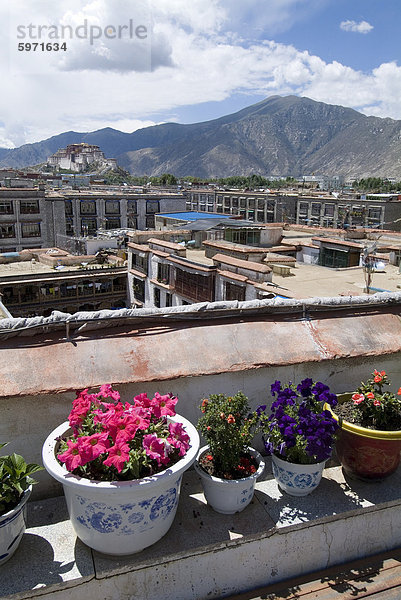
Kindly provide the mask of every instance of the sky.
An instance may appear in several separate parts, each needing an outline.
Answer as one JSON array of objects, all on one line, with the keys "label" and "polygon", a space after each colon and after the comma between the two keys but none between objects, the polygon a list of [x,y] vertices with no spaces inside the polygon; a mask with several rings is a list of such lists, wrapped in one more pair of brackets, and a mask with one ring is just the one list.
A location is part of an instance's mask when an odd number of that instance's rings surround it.
[{"label": "sky", "polygon": [[69,130],[84,132],[110,127],[126,132],[164,122],[192,123],[222,117],[273,95],[295,95],[353,108],[367,115],[401,119],[401,46],[400,41],[401,0],[67,0],[2,0],[0,7],[0,73],[2,84],[0,99],[0,147],[14,147],[41,140]]}]

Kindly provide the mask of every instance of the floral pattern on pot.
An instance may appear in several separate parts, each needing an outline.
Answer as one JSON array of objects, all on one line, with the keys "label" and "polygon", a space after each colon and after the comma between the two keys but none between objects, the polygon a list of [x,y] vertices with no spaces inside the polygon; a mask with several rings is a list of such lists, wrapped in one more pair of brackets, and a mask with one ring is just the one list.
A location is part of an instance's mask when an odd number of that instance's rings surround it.
[{"label": "floral pattern on pot", "polygon": [[305,496],[311,493],[319,484],[321,480],[324,467],[325,461],[316,464],[304,465],[286,462],[272,454],[272,464],[273,474],[280,488],[291,496]]},{"label": "floral pattern on pot", "polygon": [[31,485],[24,493],[20,501],[16,507],[3,515],[0,516],[0,566],[8,560],[9,560],[17,549],[24,533],[26,528],[26,504],[31,493],[32,487]]},{"label": "floral pattern on pot", "polygon": [[113,532],[117,535],[133,535],[138,532],[142,533],[152,529],[156,520],[164,520],[168,518],[171,512],[176,510],[179,498],[177,491],[181,482],[180,478],[171,489],[168,490],[163,494],[139,502],[111,505],[101,502],[94,502],[90,499],[77,495],[77,504],[82,507],[82,512],[75,517],[78,523],[88,529],[93,529],[102,534]]}]

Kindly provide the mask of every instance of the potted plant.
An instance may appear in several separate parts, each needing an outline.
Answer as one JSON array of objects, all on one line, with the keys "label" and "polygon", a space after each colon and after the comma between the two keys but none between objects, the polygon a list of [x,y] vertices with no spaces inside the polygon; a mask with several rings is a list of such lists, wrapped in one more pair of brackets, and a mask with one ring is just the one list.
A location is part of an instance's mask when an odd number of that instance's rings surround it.
[{"label": "potted plant", "polygon": [[202,416],[198,422],[198,428],[207,441],[207,445],[201,448],[194,466],[201,479],[204,492],[207,501],[216,512],[230,514],[241,511],[252,501],[256,480],[263,473],[264,463],[260,454],[249,446],[256,432],[259,419],[257,412],[250,413],[247,398],[241,391],[233,396],[227,396],[223,394],[213,394],[202,400],[201,405]]},{"label": "potted plant", "polygon": [[401,387],[396,394],[384,389],[391,384],[385,371],[374,370],[370,378],[364,382],[352,393],[338,395],[339,403],[333,414],[340,426],[340,432],[336,445],[337,454],[345,472],[351,476],[370,481],[383,479],[393,473],[397,468],[400,462],[401,440]]},{"label": "potted plant", "polygon": [[151,399],[144,393],[135,397],[132,403],[120,402],[120,394],[109,385],[102,385],[99,392],[91,393],[86,389],[79,393],[74,402],[68,421],[56,428],[46,440],[43,449],[43,465],[55,479],[62,483],[72,524],[79,538],[91,548],[107,554],[122,555],[137,552],[159,540],[169,529],[174,519],[178,503],[182,475],[192,464],[199,448],[199,436],[194,426],[175,412],[177,398],[170,394],[162,395],[158,393]]},{"label": "potted plant", "polygon": [[337,402],[337,396],[331,393],[329,387],[321,382],[313,383],[312,379],[307,378],[301,381],[299,385],[289,384],[284,388],[279,380],[271,385],[271,393],[275,399],[271,407],[270,416],[265,413],[266,406],[260,406],[261,427],[267,454],[272,456],[273,473],[280,488],[289,494],[295,496],[304,496],[312,492],[320,483],[325,463],[331,455],[338,426],[337,422],[325,405],[335,406]]},{"label": "potted plant", "polygon": [[[37,482],[30,476],[43,468],[36,464],[27,464],[22,456],[14,453],[10,455],[0,456],[0,565],[7,561],[15,552],[21,540],[26,528],[26,505],[32,490],[32,485]],[[0,444],[1,449],[8,444]]]}]

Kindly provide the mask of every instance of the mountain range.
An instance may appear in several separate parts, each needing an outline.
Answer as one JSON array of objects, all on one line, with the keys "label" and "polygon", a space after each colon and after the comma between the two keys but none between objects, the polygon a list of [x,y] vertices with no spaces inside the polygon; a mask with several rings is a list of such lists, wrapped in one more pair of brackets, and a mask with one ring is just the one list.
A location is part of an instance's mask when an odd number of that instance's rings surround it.
[{"label": "mountain range", "polygon": [[134,175],[158,175],[167,172],[180,176],[190,175],[206,178],[248,174],[301,176],[308,174],[344,175],[358,178],[372,176],[401,178],[401,121],[364,115],[350,108],[317,102],[304,97],[290,96],[272,96],[258,103],[226,116],[206,122],[191,124],[166,123],[126,133],[110,128],[106,128],[88,133],[66,132],[43,141],[11,149],[0,148],[0,167],[20,168],[45,162],[50,155],[71,143],[85,142],[98,145],[109,158],[116,158],[119,165]]}]

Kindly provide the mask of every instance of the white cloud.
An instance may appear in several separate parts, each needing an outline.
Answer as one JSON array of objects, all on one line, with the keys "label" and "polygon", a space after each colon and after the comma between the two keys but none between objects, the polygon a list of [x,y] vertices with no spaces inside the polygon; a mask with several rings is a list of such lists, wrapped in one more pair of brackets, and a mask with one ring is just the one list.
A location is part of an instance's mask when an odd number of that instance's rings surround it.
[{"label": "white cloud", "polygon": [[340,28],[345,31],[350,32],[355,32],[365,34],[369,33],[374,27],[366,21],[362,21],[358,22],[351,20],[347,20],[340,23]]},{"label": "white cloud", "polygon": [[[152,71],[132,67],[126,40],[114,47],[101,40],[80,54],[78,45],[72,46],[64,56],[43,54],[31,57],[32,72],[8,70],[7,57],[0,53],[0,71],[6,84],[0,96],[0,115],[5,127],[0,130],[0,146],[35,141],[67,130],[88,131],[108,126],[129,132],[167,119],[167,115],[181,107],[213,101],[224,101],[234,94],[242,93],[251,96],[261,96],[294,94],[329,103],[353,107],[368,114],[401,118],[401,68],[394,62],[385,63],[370,72],[361,72],[335,61],[327,63],[318,56],[275,41],[242,40],[240,22],[255,25],[259,17],[263,25],[269,18],[279,27],[286,27],[301,14],[320,4],[317,0],[263,0],[268,9],[258,15],[256,8],[262,9],[262,0],[251,0],[241,3],[235,0],[153,0],[151,5],[153,25],[152,49],[156,68]],[[57,3],[57,9],[53,13],[54,0],[41,0],[38,4],[43,22],[60,22],[64,19],[75,19],[76,24],[103,13],[102,22],[125,23],[130,13],[127,9],[133,0],[116,3],[105,0],[70,0],[67,13],[65,2]],[[31,0],[18,0],[19,8],[25,7],[28,21],[32,13]],[[3,27],[4,7],[0,6],[0,31]],[[33,69],[35,64],[42,66],[39,74]],[[16,41],[7,29],[13,48]],[[28,58],[19,54],[18,61]]]}]

